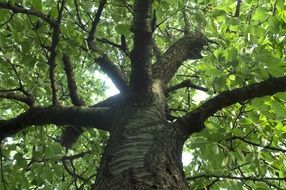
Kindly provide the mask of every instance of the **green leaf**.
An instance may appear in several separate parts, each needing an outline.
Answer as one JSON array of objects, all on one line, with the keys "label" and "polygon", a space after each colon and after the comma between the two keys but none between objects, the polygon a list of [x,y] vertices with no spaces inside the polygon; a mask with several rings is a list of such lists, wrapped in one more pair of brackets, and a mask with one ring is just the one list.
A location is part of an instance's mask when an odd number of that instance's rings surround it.
[{"label": "green leaf", "polygon": [[220,76],[222,77],[217,77],[214,82],[214,86],[215,90],[220,90],[224,88],[225,86],[226,88],[226,77],[224,76]]},{"label": "green leaf", "polygon": [[118,24],[115,29],[119,34],[128,35],[130,34],[130,30],[131,26],[127,24]]},{"label": "green leaf", "polygon": [[226,12],[223,10],[219,9],[215,9],[214,11],[213,9],[213,16],[216,17],[222,16],[226,15]]},{"label": "green leaf", "polygon": [[271,17],[269,18],[269,22],[270,30],[274,33],[278,33],[280,30],[280,26],[282,23],[275,17]]},{"label": "green leaf", "polygon": [[284,117],[285,117],[286,113],[286,109],[285,105],[282,105],[282,104],[275,101],[272,101],[271,103],[271,107],[272,107],[276,115],[277,113],[277,116]]},{"label": "green leaf", "polygon": [[40,10],[42,10],[42,1],[38,0],[32,0],[31,3],[32,1],[32,5],[33,9]]},{"label": "green leaf", "polygon": [[257,8],[253,17],[251,18],[254,20],[263,21],[267,18],[268,14],[267,15],[268,9],[265,7],[261,7],[261,6]]}]

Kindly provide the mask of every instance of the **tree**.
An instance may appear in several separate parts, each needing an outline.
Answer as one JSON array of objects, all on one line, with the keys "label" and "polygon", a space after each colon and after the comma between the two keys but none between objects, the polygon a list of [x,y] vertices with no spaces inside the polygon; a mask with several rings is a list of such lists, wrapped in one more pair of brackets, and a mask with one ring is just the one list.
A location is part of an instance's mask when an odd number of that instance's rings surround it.
[{"label": "tree", "polygon": [[[129,0],[67,1],[63,0],[25,1],[0,1],[0,77],[1,116],[0,120],[1,160],[1,189],[182,189],[281,189],[285,189],[286,112],[285,41],[285,2],[280,0],[270,1],[197,1],[191,2],[183,0]],[[104,99],[105,82],[97,77],[99,72],[106,73],[121,93]],[[183,168],[181,159],[183,150],[192,152],[192,162]],[[199,101],[201,91],[205,93],[205,100]]]}]

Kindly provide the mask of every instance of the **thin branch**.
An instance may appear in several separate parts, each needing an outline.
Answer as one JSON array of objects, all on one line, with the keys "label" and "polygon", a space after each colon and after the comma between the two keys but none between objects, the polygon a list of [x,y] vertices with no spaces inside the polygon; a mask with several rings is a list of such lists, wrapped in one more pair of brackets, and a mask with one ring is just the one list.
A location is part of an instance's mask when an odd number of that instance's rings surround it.
[{"label": "thin branch", "polygon": [[115,86],[119,89],[120,92],[125,93],[127,92],[129,88],[128,86],[124,75],[117,66],[113,63],[111,61],[107,56],[108,55],[103,54],[103,55],[95,60],[98,64],[102,70],[102,71],[106,73],[113,82]]},{"label": "thin branch", "polygon": [[187,180],[194,180],[200,178],[215,178],[224,179],[241,180],[255,181],[270,181],[268,180],[277,181],[286,181],[286,179],[285,177],[283,178],[265,177],[261,177],[245,176],[246,177],[239,176],[223,175],[215,175],[201,174],[203,175],[191,176],[193,177],[188,177]]},{"label": "thin branch", "polygon": [[17,94],[14,92],[0,92],[0,98],[12,99],[18,101],[22,102],[26,104],[31,107],[34,105],[34,99],[30,96],[24,96]]},{"label": "thin branch", "polygon": [[188,80],[183,81],[180,83],[176,85],[172,86],[168,88],[167,88],[166,92],[167,94],[171,92],[175,91],[182,88],[192,88],[203,91],[207,92],[208,90],[207,88],[196,85],[191,82],[192,81],[188,79]]},{"label": "thin branch", "polygon": [[86,152],[82,152],[77,154],[66,156],[64,156],[60,159],[63,160],[74,160],[80,158],[81,158],[87,154],[90,154],[92,152],[90,151],[84,151]]},{"label": "thin branch", "polygon": [[92,127],[104,130],[109,130],[111,126],[110,125],[110,121],[112,116],[108,110],[108,108],[95,108],[73,107],[50,107],[44,108],[39,107],[32,108],[16,117],[8,120],[0,120],[0,142],[5,138],[15,134],[24,129],[30,126],[35,125],[42,125],[53,124],[62,126],[63,125],[70,125],[86,127]]},{"label": "thin branch", "polygon": [[100,20],[100,18],[104,9],[104,7],[107,1],[105,0],[100,0],[99,6],[95,16],[95,18],[92,23],[92,26],[89,33],[88,32],[87,42],[89,49],[93,50],[94,52],[96,49],[94,43],[95,35],[97,26]]},{"label": "thin branch", "polygon": [[85,181],[85,177],[84,179],[83,177],[78,175],[73,171],[71,171],[68,165],[66,160],[62,160],[63,166],[64,168],[70,176],[71,176],[75,179],[79,179]]},{"label": "thin branch", "polygon": [[237,139],[251,145],[260,147],[266,149],[270,150],[275,151],[286,153],[286,149],[279,148],[270,146],[271,145],[264,146],[254,142],[247,140],[246,139],[241,137],[236,136],[232,138],[233,140]]},{"label": "thin branch", "polygon": [[11,21],[15,14],[14,11],[10,16],[8,20],[1,24],[0,23],[0,27],[4,26],[5,25]]},{"label": "thin branch", "polygon": [[195,34],[197,35],[184,37],[178,40],[172,45],[171,45],[163,55],[160,61],[153,65],[152,69],[154,77],[164,81],[165,85],[173,77],[177,70],[182,64],[185,61],[189,59],[198,59],[202,58],[201,53],[202,50],[204,45],[207,45],[207,40],[204,36],[200,34]]},{"label": "thin branch", "polygon": [[[15,99],[13,100],[21,101],[32,107],[34,104],[34,97],[27,91],[25,89],[22,83],[22,81],[20,77],[20,75],[15,66],[10,60],[5,58],[6,60],[12,68],[16,76],[19,86],[20,87],[15,90],[18,91],[22,92],[25,96],[18,95],[14,93],[3,93],[2,95],[3,97],[1,98]],[[8,92],[10,91],[5,91]],[[11,90],[10,92],[12,92]]]},{"label": "thin branch", "polygon": [[76,106],[82,106],[84,105],[84,101],[78,96],[77,89],[76,81],[74,75],[72,65],[69,58],[66,54],[63,54],[63,60],[64,70],[67,77],[67,80],[69,92],[72,104]]},{"label": "thin branch", "polygon": [[79,26],[80,26],[80,28],[84,30],[85,32],[86,30],[86,24],[83,23],[81,17],[80,18],[79,6],[77,0],[74,0],[75,10],[76,8],[76,14]]},{"label": "thin branch", "polygon": [[112,46],[121,50],[122,46],[121,48],[121,45],[111,41],[105,38],[97,38],[97,41],[108,44]]},{"label": "thin branch", "polygon": [[1,179],[3,186],[4,190],[7,190],[7,186],[6,188],[7,183],[5,179],[4,173],[3,160],[2,146],[0,146],[0,165]]},{"label": "thin branch", "polygon": [[109,40],[105,38],[97,38],[97,41],[110,45],[115,48],[117,48],[122,51],[125,55],[129,56],[128,48],[127,47],[126,40],[124,36],[125,35],[121,35],[121,44],[118,44]]},{"label": "thin branch", "polygon": [[41,18],[48,23],[53,27],[55,26],[57,21],[54,20],[47,15],[41,12],[39,12],[30,8],[25,8],[18,5],[14,5],[8,2],[9,3],[4,2],[0,2],[0,9],[7,9],[13,11],[15,13],[22,13],[24,14],[36,16]]},{"label": "thin branch", "polygon": [[219,110],[220,110],[233,104],[255,98],[271,95],[278,92],[282,92],[286,91],[286,77],[281,77],[277,78],[269,78],[269,79],[259,83],[251,84],[251,85],[235,89],[223,92],[217,96],[211,99],[204,103],[194,110],[188,114],[187,114],[176,121],[176,122],[186,134],[186,137],[195,132],[201,131],[204,127],[203,123],[207,119]]},{"label": "thin branch", "polygon": [[130,86],[135,98],[143,98],[151,94],[151,86],[152,82],[151,77],[151,65],[152,43],[152,31],[153,33],[152,24],[152,0],[136,0],[134,3],[134,18],[133,23],[134,39],[134,46],[131,52],[131,65]]},{"label": "thin branch", "polygon": [[19,90],[23,90],[25,93],[23,86],[22,81],[20,77],[20,75],[17,70],[15,66],[9,59],[5,58],[5,59],[9,64],[12,68],[12,69],[14,72],[19,85]]},{"label": "thin branch", "polygon": [[5,92],[3,93],[8,92],[13,92],[20,91],[19,86],[18,88],[12,89],[10,89],[0,90],[0,93],[2,93]]}]

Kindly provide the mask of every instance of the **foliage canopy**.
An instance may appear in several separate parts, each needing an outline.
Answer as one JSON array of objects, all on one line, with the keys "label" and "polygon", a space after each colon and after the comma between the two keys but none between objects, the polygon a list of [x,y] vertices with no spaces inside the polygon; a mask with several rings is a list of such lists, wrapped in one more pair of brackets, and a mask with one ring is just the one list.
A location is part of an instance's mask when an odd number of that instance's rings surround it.
[{"label": "foliage canopy", "polygon": [[[8,120],[19,115],[35,105],[45,107],[59,102],[64,106],[81,106],[84,102],[75,102],[70,97],[73,93],[69,91],[67,80],[74,80],[77,84],[77,94],[89,107],[105,98],[106,82],[101,77],[104,73],[108,74],[116,85],[122,92],[126,88],[123,83],[111,74],[109,69],[103,65],[112,62],[128,79],[132,74],[130,56],[133,45],[133,1],[127,0],[94,1],[90,0],[59,1],[45,0],[16,0],[6,1],[0,0],[0,90],[0,120]],[[225,91],[261,82],[270,78],[283,77],[286,72],[285,60],[286,6],[284,0],[236,1],[231,0],[221,1],[153,0],[152,18],[156,21],[153,34],[154,42],[153,53],[151,61],[153,65],[158,61],[158,57],[187,33],[202,33],[209,41],[202,54],[202,58],[185,61],[168,84],[170,91],[167,100],[173,119],[180,117],[192,111],[206,99],[210,99]],[[184,149],[192,154],[192,160],[184,169],[192,189],[210,188],[219,189],[286,189],[286,106],[286,93],[280,92],[273,95],[242,101],[219,111],[205,121],[205,127],[201,132],[193,134],[186,143]],[[0,189],[88,189],[95,179],[103,148],[108,138],[108,133],[97,129],[87,129],[70,149],[63,148],[58,140],[64,127],[55,125],[47,125],[43,127],[36,126],[27,128],[4,140],[1,145],[0,182]],[[73,76],[68,76],[67,65],[73,65]],[[184,81],[183,86],[174,92],[173,86]],[[60,18],[60,26],[56,23]],[[56,91],[57,99],[53,96]]]}]

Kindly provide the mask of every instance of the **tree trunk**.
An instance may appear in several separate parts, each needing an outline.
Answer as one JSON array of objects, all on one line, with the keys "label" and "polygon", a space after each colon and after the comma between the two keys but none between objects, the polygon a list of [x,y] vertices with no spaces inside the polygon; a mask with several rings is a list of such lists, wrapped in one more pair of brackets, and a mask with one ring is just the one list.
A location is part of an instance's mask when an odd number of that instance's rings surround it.
[{"label": "tree trunk", "polygon": [[121,111],[116,127],[112,132],[104,152],[101,163],[93,189],[96,190],[118,190],[122,189],[126,190],[161,189],[169,189],[184,190],[189,189],[184,176],[181,159],[182,148],[185,140],[183,133],[166,121],[163,115],[156,107],[138,108],[132,107],[125,111]]}]

